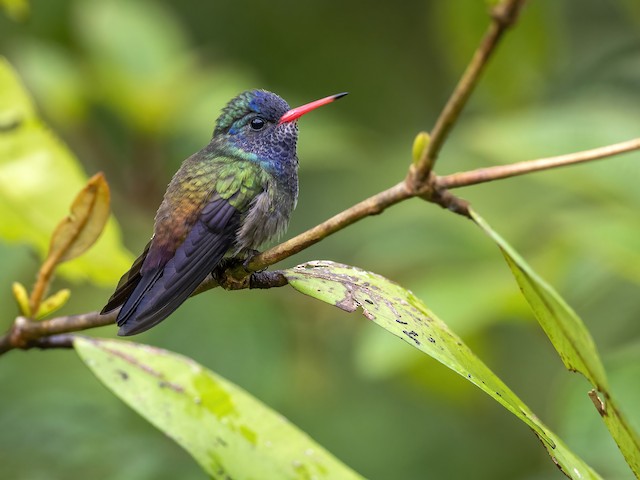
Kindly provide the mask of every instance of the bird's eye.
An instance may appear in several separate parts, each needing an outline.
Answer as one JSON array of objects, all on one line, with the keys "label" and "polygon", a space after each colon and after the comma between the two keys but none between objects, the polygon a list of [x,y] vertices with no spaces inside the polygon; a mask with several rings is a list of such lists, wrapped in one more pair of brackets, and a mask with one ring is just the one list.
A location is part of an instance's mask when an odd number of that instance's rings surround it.
[{"label": "bird's eye", "polygon": [[257,131],[258,131],[264,128],[266,124],[266,122],[263,118],[259,117],[254,117],[250,122],[250,126],[252,130]]}]

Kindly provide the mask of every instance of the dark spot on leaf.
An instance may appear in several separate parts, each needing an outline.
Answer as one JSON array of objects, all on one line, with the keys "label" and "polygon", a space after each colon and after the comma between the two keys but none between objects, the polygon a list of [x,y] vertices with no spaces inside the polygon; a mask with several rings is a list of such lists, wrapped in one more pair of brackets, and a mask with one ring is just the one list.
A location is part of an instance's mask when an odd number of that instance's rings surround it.
[{"label": "dark spot on leaf", "polygon": [[117,372],[123,381],[124,380],[128,380],[129,377],[128,373],[123,370],[118,369]]},{"label": "dark spot on leaf", "polygon": [[365,302],[371,305],[374,305],[374,302],[369,299],[365,299]]},{"label": "dark spot on leaf", "polygon": [[397,317],[395,321],[400,324],[407,325],[408,325],[408,322],[403,321],[398,318]]},{"label": "dark spot on leaf", "polygon": [[416,345],[420,345],[421,344],[419,340],[417,339],[418,335],[418,333],[412,330],[412,331],[403,330],[403,333],[416,343]]},{"label": "dark spot on leaf", "polygon": [[436,341],[433,337],[429,336],[428,339],[428,341],[434,344],[436,343]]},{"label": "dark spot on leaf", "polygon": [[500,397],[502,397],[501,393],[497,391],[496,390],[495,394]]}]

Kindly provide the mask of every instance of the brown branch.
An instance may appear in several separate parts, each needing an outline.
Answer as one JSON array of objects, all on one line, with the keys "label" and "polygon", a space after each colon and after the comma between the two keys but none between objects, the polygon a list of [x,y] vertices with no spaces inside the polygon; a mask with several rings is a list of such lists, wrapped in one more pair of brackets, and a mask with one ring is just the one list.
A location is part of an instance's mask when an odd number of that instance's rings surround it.
[{"label": "brown branch", "polygon": [[[640,138],[612,145],[570,154],[457,173],[441,177],[432,174],[425,184],[420,185],[420,190],[411,190],[416,183],[408,180],[372,196],[305,232],[254,257],[246,267],[242,265],[229,268],[215,278],[210,276],[198,287],[193,296],[220,285],[227,289],[258,288],[270,288],[286,285],[286,280],[280,272],[257,272],[271,265],[305,249],[332,234],[366,217],[382,213],[385,209],[409,198],[417,196],[466,216],[466,202],[450,194],[448,189],[471,185],[557,167],[600,159],[640,149]],[[0,338],[0,354],[16,348],[26,349],[43,345],[41,338],[113,324],[117,315],[117,310],[105,315],[94,312],[77,315],[59,317],[43,321],[35,321],[22,317],[18,317],[9,332]],[[51,341],[50,349],[57,343]]]},{"label": "brown branch", "polygon": [[445,141],[456,122],[460,114],[467,102],[498,43],[505,31],[514,24],[526,0],[504,0],[492,9],[492,21],[466,69],[438,118],[432,131],[429,146],[423,153],[416,166],[415,173],[415,179],[419,184],[425,181],[433,167],[440,151]]},{"label": "brown branch", "polygon": [[606,158],[640,149],[640,138],[631,140],[607,146],[579,152],[553,157],[525,161],[507,165],[496,166],[452,174],[437,178],[436,182],[438,187],[444,189],[449,189],[472,185],[549,169]]},{"label": "brown branch", "polygon": [[41,338],[59,334],[73,332],[108,325],[114,323],[117,315],[117,310],[106,315],[100,315],[99,312],[92,312],[76,315],[58,317],[42,321],[34,321],[21,316],[17,317],[9,332],[0,338],[0,355],[15,348],[26,349],[38,346],[38,342]]},{"label": "brown branch", "polygon": [[411,190],[407,182],[401,182],[392,187],[364,200],[307,231],[268,250],[253,258],[247,266],[250,271],[256,271],[267,267],[307,248],[334,233],[366,217],[382,213],[385,209],[417,194]]},{"label": "brown branch", "polygon": [[[220,285],[229,290],[247,288],[270,288],[286,285],[286,279],[276,272],[257,272],[314,244],[326,237],[367,216],[379,214],[387,208],[416,194],[410,191],[407,182],[402,182],[365,200],[344,211],[315,227],[253,258],[246,268],[239,266],[230,268],[215,278],[210,276],[195,290],[194,295],[198,294]],[[18,317],[9,332],[0,339],[0,354],[16,348],[28,349],[36,346],[38,338],[64,333],[73,332],[114,323],[118,310],[102,316],[97,311],[79,315],[59,317],[39,322],[35,322],[24,317]]]},{"label": "brown branch", "polygon": [[[230,267],[215,278],[210,276],[198,287],[193,296],[220,285],[227,289],[258,288],[271,288],[286,285],[286,280],[280,272],[257,272],[300,251],[366,217],[382,213],[385,209],[409,198],[417,196],[466,216],[466,202],[452,195],[447,189],[471,185],[557,167],[600,159],[640,149],[640,138],[612,145],[576,153],[457,173],[441,177],[431,174],[426,183],[420,185],[418,190],[411,189],[417,182],[408,180],[372,196],[305,232],[254,257],[246,267],[242,265]],[[25,349],[44,345],[42,338],[112,324],[117,316],[117,310],[105,315],[94,312],[77,315],[59,317],[43,321],[34,321],[21,316],[17,318],[9,332],[0,338],[0,354],[16,348]],[[57,343],[51,340],[46,348],[53,348]]]},{"label": "brown branch", "polygon": [[[0,337],[0,355],[14,349],[47,348],[72,348],[72,336],[65,334],[112,324],[115,322],[119,309],[103,315],[96,311],[77,315],[63,316],[41,321],[35,321],[22,316],[17,317],[9,332]],[[255,272],[248,275],[244,286],[238,288],[264,289],[284,286],[289,282],[280,271],[266,272]],[[209,276],[192,295],[193,296],[220,285],[218,281]],[[223,282],[222,286],[228,289],[228,284]]]},{"label": "brown branch", "polygon": [[[435,125],[430,144],[425,156],[416,166],[411,168],[406,180],[355,205],[313,228],[251,259],[246,268],[238,267],[226,271],[221,278],[208,278],[193,294],[197,294],[219,285],[227,289],[248,288],[266,288],[283,284],[282,279],[261,277],[253,272],[263,269],[308,247],[365,217],[378,214],[391,206],[415,195],[465,215],[467,204],[435,184],[436,177],[429,173],[436,156],[478,80],[479,76],[502,34],[514,21],[525,0],[504,0],[492,10],[492,21],[488,31]],[[36,345],[38,338],[110,324],[114,322],[117,311],[105,316],[93,312],[86,314],[56,318],[41,322],[36,322],[19,316],[9,332],[0,339],[0,354],[15,348],[29,348]],[[44,289],[39,289],[31,300],[32,305],[43,296]],[[43,286],[49,282],[40,282]]]},{"label": "brown branch", "polygon": [[[325,238],[366,217],[382,213],[386,208],[412,197],[419,197],[462,215],[468,215],[466,202],[451,194],[448,189],[475,184],[569,164],[593,160],[626,152],[640,148],[640,139],[578,153],[502,166],[493,167],[439,177],[430,171],[430,167],[471,92],[488,58],[504,30],[514,22],[525,0],[507,0],[494,9],[493,21],[489,30],[471,63],[439,118],[426,153],[417,165],[412,165],[405,180],[349,208],[307,231],[252,258],[247,265],[236,265],[207,278],[195,291],[193,296],[220,285],[227,289],[256,288],[270,288],[286,285],[286,278],[279,272],[258,272],[263,269],[303,250]],[[61,334],[107,325],[114,323],[117,315],[117,310],[105,315],[96,312],[60,317],[38,322],[19,316],[9,331],[0,338],[0,354],[16,348],[68,346],[70,342],[68,337],[57,337]]]}]

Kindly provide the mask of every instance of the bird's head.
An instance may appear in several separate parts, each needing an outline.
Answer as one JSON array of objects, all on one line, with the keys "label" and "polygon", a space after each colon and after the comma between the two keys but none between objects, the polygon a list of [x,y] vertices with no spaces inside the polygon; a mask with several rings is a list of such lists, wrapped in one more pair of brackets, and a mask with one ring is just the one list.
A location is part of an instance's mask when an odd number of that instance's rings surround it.
[{"label": "bird's head", "polygon": [[230,101],[224,109],[217,121],[213,135],[214,139],[224,138],[230,141],[232,145],[249,154],[253,154],[262,159],[294,158],[297,138],[297,119],[308,112],[342,97],[347,93],[334,95],[291,109],[285,100],[273,93],[263,90],[250,90],[242,93]]}]

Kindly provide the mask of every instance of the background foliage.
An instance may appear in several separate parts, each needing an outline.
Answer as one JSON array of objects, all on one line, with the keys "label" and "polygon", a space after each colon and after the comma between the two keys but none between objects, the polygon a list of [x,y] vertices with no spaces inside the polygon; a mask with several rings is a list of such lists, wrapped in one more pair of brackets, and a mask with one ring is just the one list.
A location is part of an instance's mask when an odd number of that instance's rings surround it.
[{"label": "background foliage", "polygon": [[[207,142],[220,107],[240,90],[255,86],[275,90],[294,105],[345,89],[353,93],[344,102],[300,121],[301,197],[289,231],[296,234],[405,175],[415,132],[429,128],[487,25],[485,3],[476,0],[403,2],[402,7],[362,2],[283,3],[79,1],[32,1],[31,14],[23,24],[0,16],[0,46],[32,91],[46,120],[81,159],[86,173],[105,170],[127,246],[135,253],[148,241],[154,213],[168,180],[183,159]],[[351,467],[369,478],[516,478],[557,478],[561,477],[524,426],[464,380],[363,320],[285,290],[210,292],[189,301],[165,323],[136,339],[185,354],[228,378],[286,416]],[[375,271],[412,289],[586,461],[608,479],[631,476],[586,394],[587,381],[568,374],[530,314],[495,247],[465,220],[413,200],[352,227],[286,261],[286,266],[312,259],[330,259]],[[640,6],[631,0],[530,1],[516,29],[507,37],[437,166],[440,173],[580,150],[628,139],[638,134]],[[614,389],[636,428],[640,426],[640,359],[640,268],[638,153],[607,161],[470,188],[461,192],[578,311],[595,337]],[[35,352],[10,354],[0,362],[0,465],[9,478],[204,478],[188,455],[103,389],[70,352]],[[7,325],[17,315],[10,294],[11,280],[30,284],[38,264],[35,250],[3,232],[0,255],[0,321]],[[74,294],[62,313],[75,313],[101,308],[120,272],[72,285]],[[63,216],[76,190],[58,190],[59,211],[53,221]],[[79,279],[71,275],[57,279],[60,289]],[[18,181],[28,184],[37,172],[27,170]],[[95,333],[115,335],[113,326]]]}]

